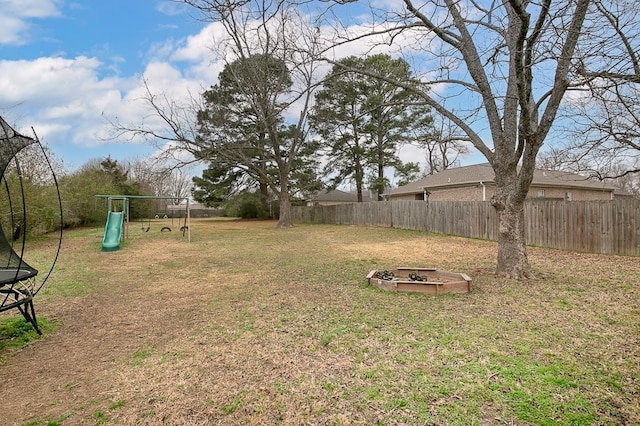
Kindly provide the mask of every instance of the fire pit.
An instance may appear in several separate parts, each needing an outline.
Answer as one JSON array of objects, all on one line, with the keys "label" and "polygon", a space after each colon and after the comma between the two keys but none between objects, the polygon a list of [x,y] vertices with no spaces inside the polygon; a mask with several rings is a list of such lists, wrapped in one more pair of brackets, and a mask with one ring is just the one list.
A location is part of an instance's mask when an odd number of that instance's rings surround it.
[{"label": "fire pit", "polygon": [[418,292],[437,295],[448,293],[463,293],[471,291],[471,278],[465,274],[452,272],[440,271],[433,268],[400,267],[390,270],[372,270],[367,276],[368,283],[388,291]]}]

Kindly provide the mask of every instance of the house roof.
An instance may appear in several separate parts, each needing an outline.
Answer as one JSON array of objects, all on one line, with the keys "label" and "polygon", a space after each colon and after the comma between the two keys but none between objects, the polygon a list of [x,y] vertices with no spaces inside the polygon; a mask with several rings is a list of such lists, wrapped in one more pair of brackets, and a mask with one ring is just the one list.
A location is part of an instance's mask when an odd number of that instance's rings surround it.
[{"label": "house roof", "polygon": [[[357,202],[357,194],[353,192],[346,192],[339,190],[336,189],[332,190],[328,190],[322,191],[312,198],[312,201],[317,202],[342,202],[346,203],[351,202]],[[363,192],[362,197],[364,201],[371,201],[371,197]]]},{"label": "house roof", "polygon": [[[390,191],[390,195],[421,193],[426,189],[431,189],[473,185],[481,183],[495,183],[495,173],[488,163],[452,168],[433,174]],[[608,183],[576,174],[558,171],[535,169],[532,186],[541,187],[558,187],[592,189],[608,191],[614,191],[616,187]]]}]

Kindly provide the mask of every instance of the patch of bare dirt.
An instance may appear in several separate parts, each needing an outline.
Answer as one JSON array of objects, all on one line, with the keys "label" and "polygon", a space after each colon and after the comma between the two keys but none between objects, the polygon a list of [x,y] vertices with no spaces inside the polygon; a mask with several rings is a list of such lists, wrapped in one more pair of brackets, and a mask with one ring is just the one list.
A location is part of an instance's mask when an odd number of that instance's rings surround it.
[{"label": "patch of bare dirt", "polygon": [[[67,268],[65,261],[78,255],[73,252],[81,250],[86,267],[97,274],[97,282],[85,284],[95,285],[97,290],[84,297],[59,299],[42,303],[35,299],[36,313],[50,321],[58,320],[62,323],[60,328],[8,357],[0,366],[0,393],[4,396],[1,410],[2,424],[19,425],[32,419],[65,419],[64,425],[91,423],[97,411],[106,411],[105,405],[99,402],[115,403],[113,392],[118,385],[112,380],[140,349],[161,347],[180,337],[194,322],[202,287],[188,284],[189,276],[182,271],[166,272],[161,266],[163,262],[170,262],[184,250],[185,243],[180,240],[158,240],[126,247],[115,253],[101,253],[91,240],[65,240],[58,267]],[[15,315],[17,310],[5,314]]]}]

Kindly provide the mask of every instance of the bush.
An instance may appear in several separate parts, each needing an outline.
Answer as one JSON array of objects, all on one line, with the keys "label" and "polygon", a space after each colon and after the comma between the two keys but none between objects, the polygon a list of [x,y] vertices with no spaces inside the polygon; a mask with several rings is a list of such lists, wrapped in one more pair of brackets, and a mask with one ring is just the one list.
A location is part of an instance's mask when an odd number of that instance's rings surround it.
[{"label": "bush", "polygon": [[63,176],[59,180],[62,196],[65,224],[67,226],[75,226],[79,225],[88,226],[93,226],[102,224],[106,221],[107,209],[106,200],[94,198],[98,194],[114,194],[118,192],[116,187],[108,175],[97,170],[88,168],[84,168],[68,176]]},{"label": "bush", "polygon": [[224,211],[224,215],[228,217],[240,217],[244,219],[251,219],[255,218],[264,219],[269,219],[269,211],[262,201],[262,198],[259,193],[243,192],[227,202]]},{"label": "bush", "polygon": [[245,219],[253,219],[258,217],[258,209],[254,201],[245,201],[239,206],[238,217]]}]

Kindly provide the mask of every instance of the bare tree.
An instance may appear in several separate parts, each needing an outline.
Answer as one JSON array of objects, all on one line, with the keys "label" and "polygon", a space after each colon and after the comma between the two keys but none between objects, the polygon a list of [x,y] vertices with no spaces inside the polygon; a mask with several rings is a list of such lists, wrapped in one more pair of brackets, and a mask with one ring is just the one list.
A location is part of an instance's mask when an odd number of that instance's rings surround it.
[{"label": "bare tree", "polygon": [[187,101],[181,101],[165,91],[154,92],[147,78],[143,76],[141,80],[143,87],[143,94],[135,100],[146,107],[145,119],[141,122],[132,123],[125,117],[105,117],[111,128],[110,140],[119,140],[123,139],[136,140],[142,139],[159,149],[153,161],[165,161],[174,165],[171,167],[183,167],[201,161],[193,155],[198,148],[197,137],[197,113],[202,107],[201,97],[187,92]]},{"label": "bare tree", "polygon": [[436,125],[429,125],[425,130],[417,125],[412,139],[414,140],[413,144],[425,151],[426,166],[424,172],[425,175],[431,175],[455,166],[459,164],[460,157],[469,153],[469,149],[467,145],[468,139],[467,135],[456,133],[459,130],[448,120],[444,119],[440,119]]},{"label": "bare tree", "polygon": [[565,142],[547,148],[541,154],[538,163],[541,167],[569,171],[604,180],[610,180],[628,192],[637,193],[637,183],[640,176],[640,109],[637,102],[640,95],[640,30],[637,17],[640,13],[640,3],[632,0],[618,0],[606,2],[595,2],[593,7],[600,15],[590,23],[592,28],[600,28],[600,31],[588,31],[592,49],[597,49],[597,53],[585,51],[579,60],[577,72],[584,80],[585,84],[561,111],[559,139]]},{"label": "bare tree", "polygon": [[606,2],[596,2],[595,6],[600,15],[602,26],[608,26],[608,30],[597,32],[592,35],[596,42],[595,46],[604,53],[598,56],[594,55],[587,56],[580,64],[578,72],[588,79],[589,96],[577,103],[581,111],[577,129],[583,132],[585,141],[583,153],[595,158],[614,159],[610,168],[612,172],[620,167],[620,159],[633,159],[626,162],[627,168],[622,174],[639,173],[638,161],[640,157],[640,108],[638,104],[640,93],[640,28],[638,16],[640,12],[640,4],[633,0],[615,0]]},{"label": "bare tree", "polygon": [[[239,1],[219,0],[184,0],[183,2],[199,11],[205,20],[222,24],[227,38],[219,43],[233,59],[232,64],[261,64],[251,58],[273,58],[271,62],[283,64],[290,79],[286,92],[267,88],[264,81],[246,81],[247,75],[252,75],[262,79],[270,73],[260,70],[237,72],[237,90],[255,118],[255,127],[266,137],[260,145],[260,157],[275,164],[277,171],[275,176],[266,170],[253,167],[262,182],[266,183],[279,200],[280,214],[277,227],[292,227],[290,202],[292,171],[298,155],[308,141],[308,111],[311,105],[313,91],[317,83],[317,72],[320,65],[312,53],[317,49],[316,45],[318,34],[308,26],[306,20],[297,9],[284,2]],[[227,152],[229,161],[243,162],[244,150],[233,149]],[[285,126],[280,125],[279,117],[292,116]],[[202,149],[206,151],[208,138],[204,137]]]},{"label": "bare tree", "polygon": [[189,197],[191,192],[192,184],[191,176],[182,169],[173,169],[168,178],[168,183],[167,188],[168,190],[167,195],[172,197],[176,197],[173,203],[177,205],[181,203],[182,199]]},{"label": "bare tree", "polygon": [[172,164],[157,158],[146,158],[128,162],[125,166],[128,172],[129,178],[136,182],[143,192],[152,194],[156,196],[160,196],[177,197],[173,202],[178,205],[181,201],[177,198],[185,198],[189,196],[192,187],[191,176],[186,170],[186,165],[179,168]]},{"label": "bare tree", "polygon": [[[425,102],[465,133],[475,148],[483,154],[495,172],[496,189],[491,201],[499,216],[497,275],[519,278],[532,276],[525,244],[524,219],[524,204],[533,176],[537,155],[552,127],[567,92],[576,87],[582,87],[592,77],[580,72],[581,67],[598,63],[600,74],[616,71],[605,66],[612,64],[591,36],[597,31],[603,31],[613,39],[619,35],[614,26],[615,19],[604,19],[605,3],[593,0],[543,1],[510,0],[483,2],[468,0],[421,1],[403,0],[402,7],[389,6],[384,10],[372,11],[371,16],[383,17],[369,31],[349,32],[346,25],[335,26],[342,30],[336,43],[364,42],[370,40],[397,46],[400,40],[411,40],[413,50],[418,49],[430,72],[422,78],[422,85],[432,89],[419,92]],[[340,5],[335,4],[333,18],[338,18]],[[638,28],[638,13],[633,16]]]},{"label": "bare tree", "polygon": [[[37,184],[44,185],[52,183],[53,180],[52,169],[56,176],[63,176],[67,174],[62,161],[44,142],[42,145],[35,144],[27,147],[20,151],[16,156],[19,162],[22,176]],[[51,163],[51,168],[48,167]]]},{"label": "bare tree", "polygon": [[[292,227],[290,204],[290,183],[292,168],[298,153],[307,141],[307,112],[311,103],[312,93],[319,64],[313,55],[306,54],[315,51],[316,31],[307,26],[306,20],[297,10],[279,2],[219,0],[174,0],[190,6],[199,13],[203,21],[219,23],[224,30],[223,34],[216,34],[217,40],[212,40],[212,54],[228,63],[261,55],[267,55],[283,62],[291,75],[292,85],[286,97],[277,99],[279,111],[264,107],[265,103],[252,102],[253,112],[264,126],[269,149],[268,156],[276,165],[278,172],[276,177],[265,176],[267,184],[279,199],[280,211],[278,227]],[[195,161],[208,161],[200,155],[211,147],[200,131],[197,118],[198,112],[203,110],[202,100],[191,97],[190,105],[181,105],[165,94],[154,94],[146,80],[144,80],[146,92],[142,99],[150,109],[149,123],[129,125],[117,119],[111,121],[114,132],[112,139],[124,136],[146,138],[162,148],[164,155],[185,164]],[[274,119],[280,112],[289,117],[286,141],[282,137],[283,133]],[[260,85],[248,86],[243,89],[256,101],[262,94],[251,90],[259,90]],[[187,159],[180,156],[185,151],[193,155]],[[228,158],[230,164],[239,159]],[[225,153],[233,156],[232,151]]]},{"label": "bare tree", "polygon": [[129,172],[129,177],[138,183],[142,191],[157,196],[167,195],[167,183],[172,173],[172,169],[159,160],[146,158],[128,162],[126,167]]}]

